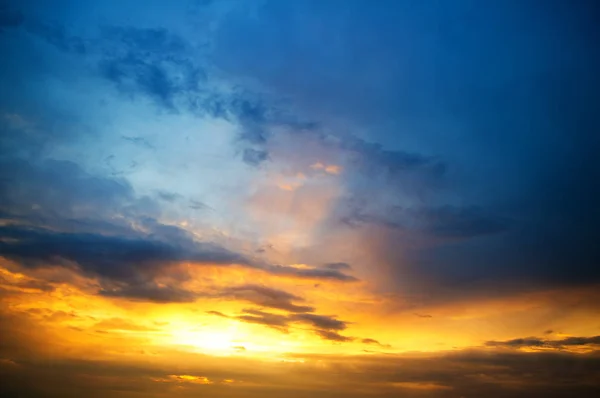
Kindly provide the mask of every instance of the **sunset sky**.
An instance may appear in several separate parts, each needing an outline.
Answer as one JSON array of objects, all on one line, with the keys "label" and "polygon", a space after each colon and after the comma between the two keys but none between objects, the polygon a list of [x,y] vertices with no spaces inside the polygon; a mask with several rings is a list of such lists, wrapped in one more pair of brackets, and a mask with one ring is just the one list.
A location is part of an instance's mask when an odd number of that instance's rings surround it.
[{"label": "sunset sky", "polygon": [[0,0],[0,397],[168,398],[172,397],[401,398],[598,397],[600,388],[600,6],[593,0],[176,0]]}]

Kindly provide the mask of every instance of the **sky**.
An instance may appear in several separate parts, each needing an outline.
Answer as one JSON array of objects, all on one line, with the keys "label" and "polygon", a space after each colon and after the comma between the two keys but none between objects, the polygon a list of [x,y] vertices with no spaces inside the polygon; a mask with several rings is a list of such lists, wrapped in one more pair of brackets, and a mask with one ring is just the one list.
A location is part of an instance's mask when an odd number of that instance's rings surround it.
[{"label": "sky", "polygon": [[600,397],[600,161],[599,4],[585,0],[313,0],[104,0],[1,0],[0,13],[0,395],[4,397],[166,398],[171,397],[409,397]]}]

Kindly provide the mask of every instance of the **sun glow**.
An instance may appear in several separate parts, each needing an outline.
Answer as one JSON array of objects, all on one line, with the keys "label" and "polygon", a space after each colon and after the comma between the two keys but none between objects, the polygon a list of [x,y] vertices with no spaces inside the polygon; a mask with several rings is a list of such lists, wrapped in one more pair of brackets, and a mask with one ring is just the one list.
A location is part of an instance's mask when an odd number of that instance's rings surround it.
[{"label": "sun glow", "polygon": [[173,331],[171,334],[173,344],[195,347],[205,352],[215,355],[230,355],[240,351],[235,349],[243,345],[236,327],[232,327],[219,329],[212,327],[208,330],[185,330]]}]

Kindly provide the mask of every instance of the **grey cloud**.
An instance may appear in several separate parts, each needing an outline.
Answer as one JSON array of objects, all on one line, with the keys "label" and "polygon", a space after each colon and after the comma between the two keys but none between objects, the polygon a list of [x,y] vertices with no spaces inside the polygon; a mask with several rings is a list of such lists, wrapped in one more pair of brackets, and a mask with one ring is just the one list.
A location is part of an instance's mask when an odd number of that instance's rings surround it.
[{"label": "grey cloud", "polygon": [[432,315],[427,314],[413,313],[413,315],[414,315],[421,318],[432,318]]},{"label": "grey cloud", "polygon": [[313,312],[316,308],[309,306],[294,304],[293,301],[304,301],[301,297],[289,293],[278,289],[270,288],[265,286],[248,284],[249,285],[236,286],[224,289],[220,294],[224,296],[231,296],[239,300],[245,300],[260,306],[297,313],[308,312]]},{"label": "grey cloud", "polygon": [[335,269],[307,268],[297,268],[289,266],[276,265],[272,265],[265,268],[271,273],[281,275],[291,276],[301,278],[313,279],[334,280],[346,282],[356,281],[357,279],[350,275],[345,274]]},{"label": "grey cloud", "polygon": [[210,209],[210,207],[204,203],[200,201],[196,200],[190,200],[189,208],[195,210]]},{"label": "grey cloud", "polygon": [[[244,309],[241,315],[229,316],[217,311],[208,311],[209,314],[250,323],[261,324],[284,332],[288,332],[290,328],[295,328],[297,324],[309,325],[314,333],[323,339],[328,340],[342,342],[353,341],[357,338],[352,337],[342,336],[338,332],[346,329],[348,324],[331,316],[308,313],[296,313],[295,309],[289,310],[287,314],[277,314],[255,309]],[[375,344],[383,346],[375,340],[369,339],[363,339],[364,344]],[[276,296],[281,295],[280,291],[277,291]]]},{"label": "grey cloud", "polygon": [[321,315],[315,314],[304,313],[291,316],[292,319],[297,321],[307,323],[319,329],[328,330],[334,330],[338,331],[343,330],[347,328],[347,323],[339,320],[334,317],[330,316]]},{"label": "grey cloud", "polygon": [[10,286],[15,287],[21,289],[29,289],[41,291],[46,292],[50,292],[56,289],[51,282],[44,281],[42,280],[10,281],[6,279],[2,276],[0,276],[0,290],[4,284],[4,286]]},{"label": "grey cloud", "polygon": [[533,347],[540,347],[557,348],[574,346],[596,345],[600,346],[600,336],[594,336],[590,337],[569,337],[557,340],[551,340],[534,337],[520,338],[504,341],[487,341],[484,345],[492,347],[518,348]]},{"label": "grey cloud", "polygon": [[179,194],[170,192],[162,191],[158,191],[157,194],[158,198],[167,202],[173,202],[180,198],[182,196]]},{"label": "grey cloud", "polygon": [[144,147],[150,149],[155,149],[154,145],[153,145],[146,139],[142,137],[132,137],[122,136],[122,139],[132,143],[136,145]]},{"label": "grey cloud", "polygon": [[129,284],[125,286],[113,288],[106,288],[99,291],[99,294],[106,297],[126,298],[132,300],[148,301],[158,303],[194,302],[197,297],[195,293],[172,286],[160,286],[153,281],[149,281],[144,283]]},{"label": "grey cloud", "polygon": [[355,339],[353,337],[349,337],[340,335],[339,333],[328,330],[320,330],[318,329],[314,331],[317,335],[326,340],[341,342],[347,342],[352,341]]},{"label": "grey cloud", "polygon": [[290,319],[284,315],[274,314],[262,311],[256,310],[249,309],[242,311],[245,313],[234,318],[244,322],[261,324],[266,326],[273,327],[279,330],[286,331],[290,323]]},{"label": "grey cloud", "polygon": [[353,268],[347,263],[341,262],[337,262],[335,263],[327,263],[323,265],[324,268],[336,270],[349,270]]},{"label": "grey cloud", "polygon": [[268,152],[251,148],[245,148],[243,151],[243,161],[250,165],[256,166],[268,159]]},{"label": "grey cloud", "polygon": [[364,344],[375,345],[384,348],[391,348],[391,345],[387,344],[383,344],[377,340],[370,338],[364,338],[360,340]]},{"label": "grey cloud", "polygon": [[210,311],[206,311],[206,313],[213,315],[215,315],[221,317],[227,318],[229,317],[221,312],[212,310]]}]

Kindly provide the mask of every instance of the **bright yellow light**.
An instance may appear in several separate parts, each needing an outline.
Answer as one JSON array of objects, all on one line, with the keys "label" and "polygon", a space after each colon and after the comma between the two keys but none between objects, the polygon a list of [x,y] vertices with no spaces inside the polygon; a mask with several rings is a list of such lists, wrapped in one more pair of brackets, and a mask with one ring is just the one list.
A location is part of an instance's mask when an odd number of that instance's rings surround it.
[{"label": "bright yellow light", "polygon": [[204,330],[198,331],[192,330],[172,331],[173,344],[196,347],[203,351],[217,355],[228,355],[236,352],[234,347],[242,345],[237,339],[236,326],[218,329],[212,326],[210,330]]}]

